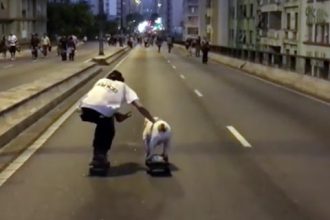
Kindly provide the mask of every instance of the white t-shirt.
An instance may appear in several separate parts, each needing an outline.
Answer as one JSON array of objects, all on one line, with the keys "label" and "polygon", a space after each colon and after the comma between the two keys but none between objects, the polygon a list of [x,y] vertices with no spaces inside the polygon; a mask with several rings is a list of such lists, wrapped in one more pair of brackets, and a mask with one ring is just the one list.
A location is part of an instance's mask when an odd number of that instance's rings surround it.
[{"label": "white t-shirt", "polygon": [[14,35],[10,36],[9,35],[8,40],[9,46],[16,46],[17,41],[17,37]]},{"label": "white t-shirt", "polygon": [[133,102],[139,99],[135,91],[128,86],[124,83],[120,81],[115,81],[105,78],[98,80],[94,86],[87,94],[82,100],[80,106],[82,108],[84,107],[92,109],[98,112],[107,117],[112,117],[119,109],[123,103],[131,104]]}]

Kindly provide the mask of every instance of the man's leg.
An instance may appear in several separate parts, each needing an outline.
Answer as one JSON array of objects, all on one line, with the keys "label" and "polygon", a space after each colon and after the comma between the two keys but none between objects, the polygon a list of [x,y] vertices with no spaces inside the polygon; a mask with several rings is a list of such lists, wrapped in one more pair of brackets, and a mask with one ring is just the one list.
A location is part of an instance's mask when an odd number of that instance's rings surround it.
[{"label": "man's leg", "polygon": [[107,161],[106,156],[107,158],[107,154],[111,147],[112,142],[115,134],[114,119],[112,118],[100,118],[97,124],[95,131],[93,144],[94,150],[94,157],[95,157],[99,156],[104,157],[105,161]]}]

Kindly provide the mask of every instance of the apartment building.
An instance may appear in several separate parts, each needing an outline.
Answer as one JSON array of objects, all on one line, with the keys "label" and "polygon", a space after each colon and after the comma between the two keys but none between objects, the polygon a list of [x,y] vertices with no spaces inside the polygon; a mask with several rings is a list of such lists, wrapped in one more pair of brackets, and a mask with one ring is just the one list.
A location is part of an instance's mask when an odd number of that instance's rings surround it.
[{"label": "apartment building", "polygon": [[228,27],[229,21],[229,1],[227,0],[207,0],[206,3],[206,17],[205,15],[206,23],[206,37],[210,42],[212,45],[227,46],[228,48],[229,32],[229,25]]},{"label": "apartment building", "polygon": [[305,73],[322,78],[330,76],[329,66],[330,54],[330,0],[304,0],[301,5],[302,11],[301,13],[303,14],[300,25],[302,35],[300,39],[299,45],[299,50],[301,55],[312,58],[310,59],[306,59],[305,64]]},{"label": "apartment building", "polygon": [[30,37],[32,33],[46,33],[47,15],[47,0],[38,0],[40,1],[32,0],[0,0],[0,36],[5,35],[12,33],[18,37],[21,42],[27,41]]},{"label": "apartment building", "polygon": [[183,35],[184,39],[191,38],[195,38],[199,36],[203,38],[207,37],[206,15],[207,11],[207,0],[184,0],[183,3],[183,12],[184,16],[183,20],[184,22],[184,26]]},{"label": "apartment building", "polygon": [[257,19],[256,19],[258,3],[257,0],[230,0],[229,3],[229,16],[228,14],[229,20],[229,46],[231,47],[247,49],[254,49],[258,48],[258,41],[256,33],[257,33]]}]

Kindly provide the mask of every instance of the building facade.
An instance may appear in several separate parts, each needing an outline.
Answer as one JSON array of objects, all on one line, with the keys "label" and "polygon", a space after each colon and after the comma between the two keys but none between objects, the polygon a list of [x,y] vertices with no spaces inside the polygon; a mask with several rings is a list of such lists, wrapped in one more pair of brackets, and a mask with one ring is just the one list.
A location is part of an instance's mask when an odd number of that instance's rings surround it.
[{"label": "building facade", "polygon": [[330,55],[330,0],[304,0],[301,6],[301,14],[303,15],[300,23],[301,35],[299,43],[299,51],[301,55],[312,58],[310,59],[306,59],[304,65],[305,73],[308,74],[319,77],[324,78],[330,77],[329,65]]},{"label": "building facade", "polygon": [[47,18],[47,0],[38,0],[40,1],[32,0],[0,0],[0,36],[5,35],[12,33],[16,35],[21,42],[27,41],[30,37],[32,33],[45,33],[47,29],[46,30]]},{"label": "building facade", "polygon": [[231,0],[228,5],[229,9],[228,11],[229,23],[228,21],[229,29],[228,33],[229,37],[229,41],[228,43],[230,47],[248,49],[254,49],[258,48],[259,43],[259,39],[257,37],[257,16],[258,0]]},{"label": "building facade", "polygon": [[205,24],[204,28],[206,28],[205,33],[205,37],[209,40],[211,44],[215,45],[224,46],[229,46],[229,1],[227,0],[206,0],[205,5],[206,9],[205,16]]},{"label": "building facade", "polygon": [[205,30],[205,28],[201,27],[201,25],[205,19],[204,18],[202,14],[204,3],[203,5],[204,0],[184,0],[183,5],[183,11],[184,17],[183,19],[184,23],[184,27],[183,34],[184,40],[190,38],[195,38],[202,35],[202,30],[206,31]]}]

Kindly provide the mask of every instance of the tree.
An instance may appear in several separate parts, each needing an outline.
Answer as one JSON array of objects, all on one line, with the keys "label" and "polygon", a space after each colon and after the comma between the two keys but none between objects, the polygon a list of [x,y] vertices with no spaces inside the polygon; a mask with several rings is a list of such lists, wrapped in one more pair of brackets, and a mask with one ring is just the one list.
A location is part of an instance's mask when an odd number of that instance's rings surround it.
[{"label": "tree", "polygon": [[56,35],[67,35],[74,34],[78,36],[82,36],[87,34],[90,29],[95,26],[95,20],[93,15],[90,9],[90,7],[86,2],[82,1],[82,2],[74,4],[68,2],[62,3],[48,3],[47,14],[48,12],[48,18],[47,25],[48,33],[53,36]]}]

